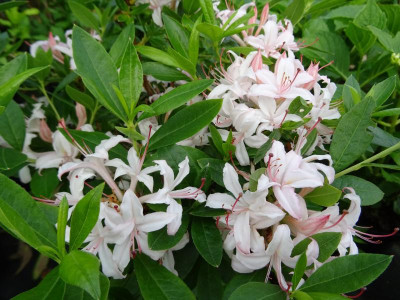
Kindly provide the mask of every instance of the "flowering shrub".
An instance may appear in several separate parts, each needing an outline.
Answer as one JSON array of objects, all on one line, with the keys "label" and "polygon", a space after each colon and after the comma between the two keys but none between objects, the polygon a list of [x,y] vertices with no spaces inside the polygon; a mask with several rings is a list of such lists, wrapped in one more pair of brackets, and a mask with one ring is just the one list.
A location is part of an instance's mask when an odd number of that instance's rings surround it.
[{"label": "flowering shrub", "polygon": [[[381,243],[380,238],[396,235],[397,227],[390,233],[381,233],[358,224],[361,208],[382,201],[383,193],[374,183],[349,174],[364,167],[377,168],[388,182],[399,182],[398,175],[383,169],[398,170],[400,142],[394,134],[400,112],[393,94],[396,90],[399,34],[391,35],[400,25],[393,19],[400,6],[380,4],[370,0],[340,7],[341,1],[236,1],[224,3],[210,0],[121,1],[115,3],[67,1],[77,24],[60,35],[50,32],[45,40],[29,40],[29,55],[13,47],[14,42],[27,36],[15,34],[4,49],[0,74],[0,170],[0,225],[8,232],[59,264],[33,289],[18,295],[15,299],[48,299],[69,297],[75,293],[87,298],[195,299],[265,299],[346,299],[354,291],[358,295],[389,266],[393,256],[359,253],[357,242]],[[21,2],[0,3],[11,23],[19,13]],[[359,65],[351,65],[354,56],[359,58]],[[354,45],[350,53],[346,43]]]}]

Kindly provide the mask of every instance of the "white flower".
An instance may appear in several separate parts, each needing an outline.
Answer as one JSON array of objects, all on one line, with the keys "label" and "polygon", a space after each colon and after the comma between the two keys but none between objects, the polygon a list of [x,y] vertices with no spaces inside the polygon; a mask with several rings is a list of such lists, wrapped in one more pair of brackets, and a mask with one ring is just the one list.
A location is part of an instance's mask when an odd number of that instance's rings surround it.
[{"label": "white flower", "polygon": [[179,165],[179,170],[178,175],[174,179],[174,173],[165,160],[159,160],[153,161],[159,166],[160,172],[164,179],[164,187],[155,193],[144,196],[140,198],[141,202],[156,204],[163,203],[168,205],[167,212],[175,216],[173,220],[167,225],[167,231],[169,235],[174,235],[180,227],[183,208],[175,199],[194,199],[200,202],[205,202],[205,194],[198,188],[192,187],[188,187],[178,190],[174,190],[189,173],[189,160],[187,156]]},{"label": "white flower", "polygon": [[175,260],[173,255],[173,251],[177,251],[183,249],[189,241],[189,235],[187,231],[183,236],[181,240],[173,247],[167,250],[161,259],[163,266],[173,273],[178,276],[178,272],[174,269],[175,264]]},{"label": "white flower", "polygon": [[[318,170],[322,171],[327,177],[329,182],[333,182],[334,176],[334,170],[331,166],[332,162],[330,155],[314,155],[303,159],[299,154],[292,150],[286,154],[284,146],[281,142],[275,141],[265,157],[265,162],[267,165],[267,171],[269,180],[275,183],[273,189],[275,196],[282,207],[293,217],[297,219],[302,219],[307,218],[307,210],[305,200],[295,192],[295,188],[314,187],[322,186],[324,183],[324,177]],[[310,163],[312,160],[329,160],[330,165],[328,166],[318,163]]]}]

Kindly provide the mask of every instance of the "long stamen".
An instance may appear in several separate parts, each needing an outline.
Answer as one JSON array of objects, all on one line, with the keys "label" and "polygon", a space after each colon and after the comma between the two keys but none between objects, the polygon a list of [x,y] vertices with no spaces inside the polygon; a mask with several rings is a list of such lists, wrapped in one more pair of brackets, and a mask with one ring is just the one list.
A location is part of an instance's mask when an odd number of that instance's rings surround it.
[{"label": "long stamen", "polygon": [[140,170],[142,166],[149,146],[149,142],[151,135],[152,125],[149,125],[149,130],[148,137],[145,149],[143,154],[140,160]]},{"label": "long stamen", "polygon": [[315,124],[308,130],[306,135],[305,136],[306,139],[308,136],[316,127],[322,120],[322,119],[323,118],[319,117]]},{"label": "long stamen", "polygon": [[61,119],[59,122],[60,125],[70,138],[72,142],[73,145],[76,146],[81,153],[86,156],[88,154],[83,148],[75,139],[71,134],[67,128],[65,124]]},{"label": "long stamen", "polygon": [[281,122],[278,127],[279,128],[281,128],[288,114],[288,110],[285,110],[285,114]]},{"label": "long stamen", "polygon": [[245,179],[250,180],[250,175],[247,173],[238,169],[235,164],[233,160],[232,153],[232,151],[229,151],[229,153],[230,159],[234,168],[236,172],[245,178]]},{"label": "long stamen", "polygon": [[226,220],[226,224],[229,228],[229,217],[234,211],[234,209],[239,200],[243,195],[241,192],[236,199],[233,205],[232,204],[231,212],[228,213],[225,219]]},{"label": "long stamen", "polygon": [[399,230],[399,229],[397,226],[392,233],[383,235],[371,234],[354,229],[355,232],[361,235],[373,238],[381,238],[394,236]]},{"label": "long stamen", "polygon": [[[92,189],[94,189],[94,187],[88,183],[86,182],[84,182],[85,185]],[[111,195],[107,195],[107,194],[103,192],[103,194],[102,192],[103,196],[107,197],[107,198],[111,197]],[[77,175],[76,175],[77,177],[79,176]]]},{"label": "long stamen", "polygon": [[343,210],[341,217],[337,220],[334,224],[327,227],[323,228],[324,230],[332,228],[339,224],[349,212],[347,210]]}]

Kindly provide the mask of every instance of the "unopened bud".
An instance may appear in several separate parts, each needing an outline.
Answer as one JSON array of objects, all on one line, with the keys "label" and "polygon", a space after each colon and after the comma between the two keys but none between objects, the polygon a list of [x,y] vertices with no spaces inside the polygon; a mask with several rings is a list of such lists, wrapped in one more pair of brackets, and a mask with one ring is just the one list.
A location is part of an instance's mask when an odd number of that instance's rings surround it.
[{"label": "unopened bud", "polygon": [[52,132],[44,119],[41,119],[40,122],[40,126],[39,135],[42,140],[49,143],[52,143]]},{"label": "unopened bud", "polygon": [[87,120],[87,116],[85,107],[79,103],[76,103],[75,109],[78,120],[77,128],[78,130],[85,124]]}]

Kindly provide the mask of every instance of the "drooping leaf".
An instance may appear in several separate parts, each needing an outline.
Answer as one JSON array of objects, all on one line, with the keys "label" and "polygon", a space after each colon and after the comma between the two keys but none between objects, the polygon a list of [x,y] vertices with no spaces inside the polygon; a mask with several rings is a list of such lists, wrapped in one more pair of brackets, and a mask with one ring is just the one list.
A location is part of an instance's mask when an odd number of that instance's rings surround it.
[{"label": "drooping leaf", "polygon": [[308,201],[312,202],[318,205],[328,207],[333,205],[340,199],[341,195],[341,190],[337,189],[331,185],[327,184],[326,185],[319,187],[316,188],[311,192],[304,197],[305,200]]},{"label": "drooping leaf", "polygon": [[370,144],[372,140],[372,135],[367,130],[368,127],[375,124],[371,121],[371,115],[375,107],[375,101],[371,98],[368,97],[353,107],[348,113],[343,116],[338,125],[333,136],[330,149],[332,158],[334,162],[334,167],[336,171],[341,171],[352,163],[362,155]]},{"label": "drooping leaf", "polygon": [[100,263],[98,259],[92,254],[83,251],[73,250],[62,259],[60,266],[59,273],[62,280],[68,284],[79,287],[86,291],[95,299],[99,299],[101,295],[100,282],[100,270],[99,272]]},{"label": "drooping leaf", "polygon": [[136,256],[134,262],[135,272],[142,296],[145,300],[158,299],[175,300],[188,299],[195,299],[194,295],[181,279],[172,273],[155,261],[143,254]]},{"label": "drooping leaf", "polygon": [[216,226],[215,222],[211,219],[207,218],[200,218],[196,217],[193,221],[191,229],[191,233],[193,241],[196,247],[200,254],[209,264],[213,266],[218,267],[221,262],[222,256],[222,240],[221,235],[219,231]]},{"label": "drooping leaf", "polygon": [[356,255],[351,255],[337,258],[323,265],[312,274],[300,288],[301,291],[308,292],[342,293],[354,291],[366,286],[374,280],[385,270],[392,260],[392,256],[377,254],[369,254],[363,253]]},{"label": "drooping leaf", "polygon": [[70,249],[73,250],[78,249],[87,237],[94,227],[98,220],[98,216],[100,211],[100,202],[104,186],[104,183],[99,185],[93,189],[82,198],[77,204],[71,216],[70,244]]},{"label": "drooping leaf", "polygon": [[149,142],[149,149],[154,150],[161,147],[172,145],[176,143],[192,136],[209,124],[218,113],[222,104],[222,100],[205,100],[207,101],[202,101],[189,106],[181,110],[174,115],[160,128],[156,132],[151,138]]}]

